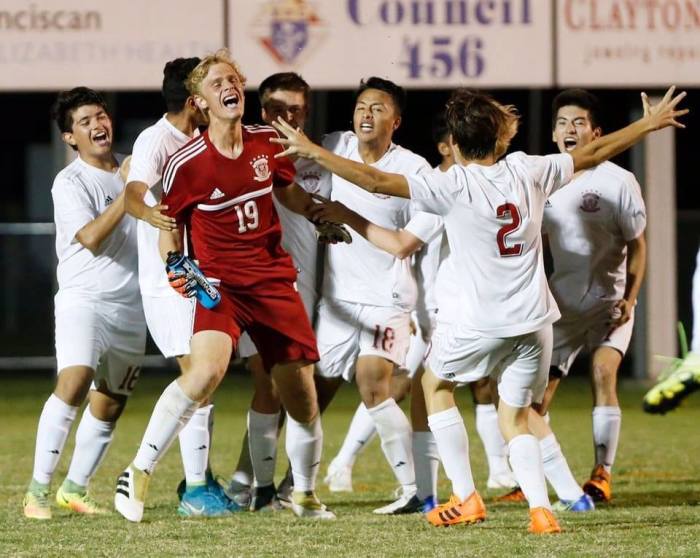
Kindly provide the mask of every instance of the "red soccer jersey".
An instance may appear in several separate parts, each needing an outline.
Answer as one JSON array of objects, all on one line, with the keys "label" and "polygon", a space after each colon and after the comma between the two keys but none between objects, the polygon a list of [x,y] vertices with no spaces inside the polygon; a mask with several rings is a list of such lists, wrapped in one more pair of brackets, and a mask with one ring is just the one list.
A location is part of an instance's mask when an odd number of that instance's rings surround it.
[{"label": "red soccer jersey", "polygon": [[274,128],[266,126],[243,126],[243,151],[236,160],[225,157],[212,145],[207,131],[187,144],[171,156],[163,170],[163,204],[168,206],[167,213],[189,229],[194,253],[203,272],[209,277],[232,287],[248,287],[267,279],[296,280],[296,271],[290,257],[281,247],[281,227],[272,200],[273,187],[285,187],[294,181],[295,167],[288,158],[275,159],[274,155],[282,150],[278,145],[270,143],[269,138],[278,136]]}]

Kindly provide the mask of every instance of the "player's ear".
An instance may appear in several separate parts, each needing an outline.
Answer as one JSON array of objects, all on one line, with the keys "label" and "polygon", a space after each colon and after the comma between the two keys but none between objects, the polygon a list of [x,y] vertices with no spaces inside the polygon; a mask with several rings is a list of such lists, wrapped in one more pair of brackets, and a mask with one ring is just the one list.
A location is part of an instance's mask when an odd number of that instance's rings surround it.
[{"label": "player's ear", "polygon": [[208,105],[205,99],[202,97],[198,95],[194,95],[193,97],[196,107],[201,110],[204,111],[208,109]]},{"label": "player's ear", "polygon": [[602,136],[603,134],[602,128],[600,127],[595,127],[593,131],[593,138],[596,139]]},{"label": "player's ear", "polygon": [[449,144],[449,143],[442,141],[438,143],[438,151],[442,157],[448,156],[452,154],[452,150]]},{"label": "player's ear", "polygon": [[62,140],[69,145],[75,147],[77,146],[77,143],[72,133],[70,132],[64,132],[62,135]]},{"label": "player's ear", "polygon": [[395,131],[400,127],[401,123],[401,116],[399,116],[394,120],[393,129]]}]

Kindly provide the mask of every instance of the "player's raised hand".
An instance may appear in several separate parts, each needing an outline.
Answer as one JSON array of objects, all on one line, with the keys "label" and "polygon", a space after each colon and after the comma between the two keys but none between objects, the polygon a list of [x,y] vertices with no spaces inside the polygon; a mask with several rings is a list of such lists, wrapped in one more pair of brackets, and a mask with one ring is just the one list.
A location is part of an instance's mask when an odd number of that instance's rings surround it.
[{"label": "player's raised hand", "polygon": [[677,109],[678,104],[686,96],[686,92],[682,92],[674,96],[675,90],[675,86],[671,86],[659,103],[655,105],[651,105],[645,92],[641,93],[644,114],[644,118],[649,121],[652,130],[657,130],[671,126],[678,128],[685,128],[685,125],[676,119],[688,113],[690,109]]},{"label": "player's raised hand", "polygon": [[270,138],[270,142],[282,145],[285,149],[281,152],[275,155],[275,158],[288,157],[293,156],[311,159],[316,158],[316,149],[318,148],[304,133],[300,128],[294,128],[280,117],[271,123],[283,137],[275,138]]},{"label": "player's raised hand", "polygon": [[148,207],[144,211],[143,219],[154,227],[162,230],[171,232],[177,229],[176,220],[173,218],[162,213],[169,208],[167,205],[157,205],[152,207]]}]

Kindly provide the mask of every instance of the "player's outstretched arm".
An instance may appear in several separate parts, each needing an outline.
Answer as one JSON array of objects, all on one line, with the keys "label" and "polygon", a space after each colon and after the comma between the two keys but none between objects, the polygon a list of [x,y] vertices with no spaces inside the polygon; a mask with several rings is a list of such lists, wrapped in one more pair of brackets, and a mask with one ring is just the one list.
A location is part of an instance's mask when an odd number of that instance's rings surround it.
[{"label": "player's outstretched arm", "polygon": [[423,241],[410,232],[403,230],[394,230],[382,227],[371,222],[339,202],[329,200],[313,193],[313,198],[318,202],[311,208],[312,220],[316,221],[346,224],[371,243],[377,247],[400,259],[407,258],[423,246]]},{"label": "player's outstretched arm", "polygon": [[292,183],[285,187],[278,187],[273,190],[276,198],[288,209],[307,218],[311,219],[310,210],[314,203],[311,195],[296,183]]},{"label": "player's outstretched arm", "polygon": [[134,217],[147,222],[158,229],[169,231],[176,229],[176,220],[162,213],[169,208],[167,205],[148,206],[144,201],[144,197],[149,188],[146,183],[138,181],[131,181],[126,185],[125,192],[125,204],[126,212]]},{"label": "player's outstretched arm", "polygon": [[646,93],[641,94],[644,111],[642,118],[624,128],[603,136],[586,145],[571,152],[573,158],[575,171],[583,170],[597,165],[613,157],[631,147],[651,132],[672,126],[679,128],[685,128],[678,118],[688,113],[689,109],[677,109],[678,104],[686,95],[685,91],[674,96],[675,86],[671,86],[668,90],[662,100],[656,105],[650,105]]},{"label": "player's outstretched arm", "polygon": [[407,180],[403,175],[383,172],[368,165],[352,161],[339,156],[310,141],[306,135],[299,129],[295,129],[280,118],[272,125],[285,137],[271,138],[270,142],[280,144],[286,149],[275,155],[276,158],[287,156],[296,156],[313,160],[317,163],[331,172],[343,178],[372,193],[379,193],[401,197],[410,198],[410,192]]}]

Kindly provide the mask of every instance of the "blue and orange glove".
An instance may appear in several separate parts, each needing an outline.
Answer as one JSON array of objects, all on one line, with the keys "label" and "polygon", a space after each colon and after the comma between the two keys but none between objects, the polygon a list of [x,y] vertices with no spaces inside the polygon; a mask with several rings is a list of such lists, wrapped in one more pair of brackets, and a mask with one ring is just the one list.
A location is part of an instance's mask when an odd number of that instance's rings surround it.
[{"label": "blue and orange glove", "polygon": [[197,283],[195,277],[183,270],[172,270],[168,272],[168,280],[171,287],[179,293],[182,297],[190,298],[196,295]]}]

